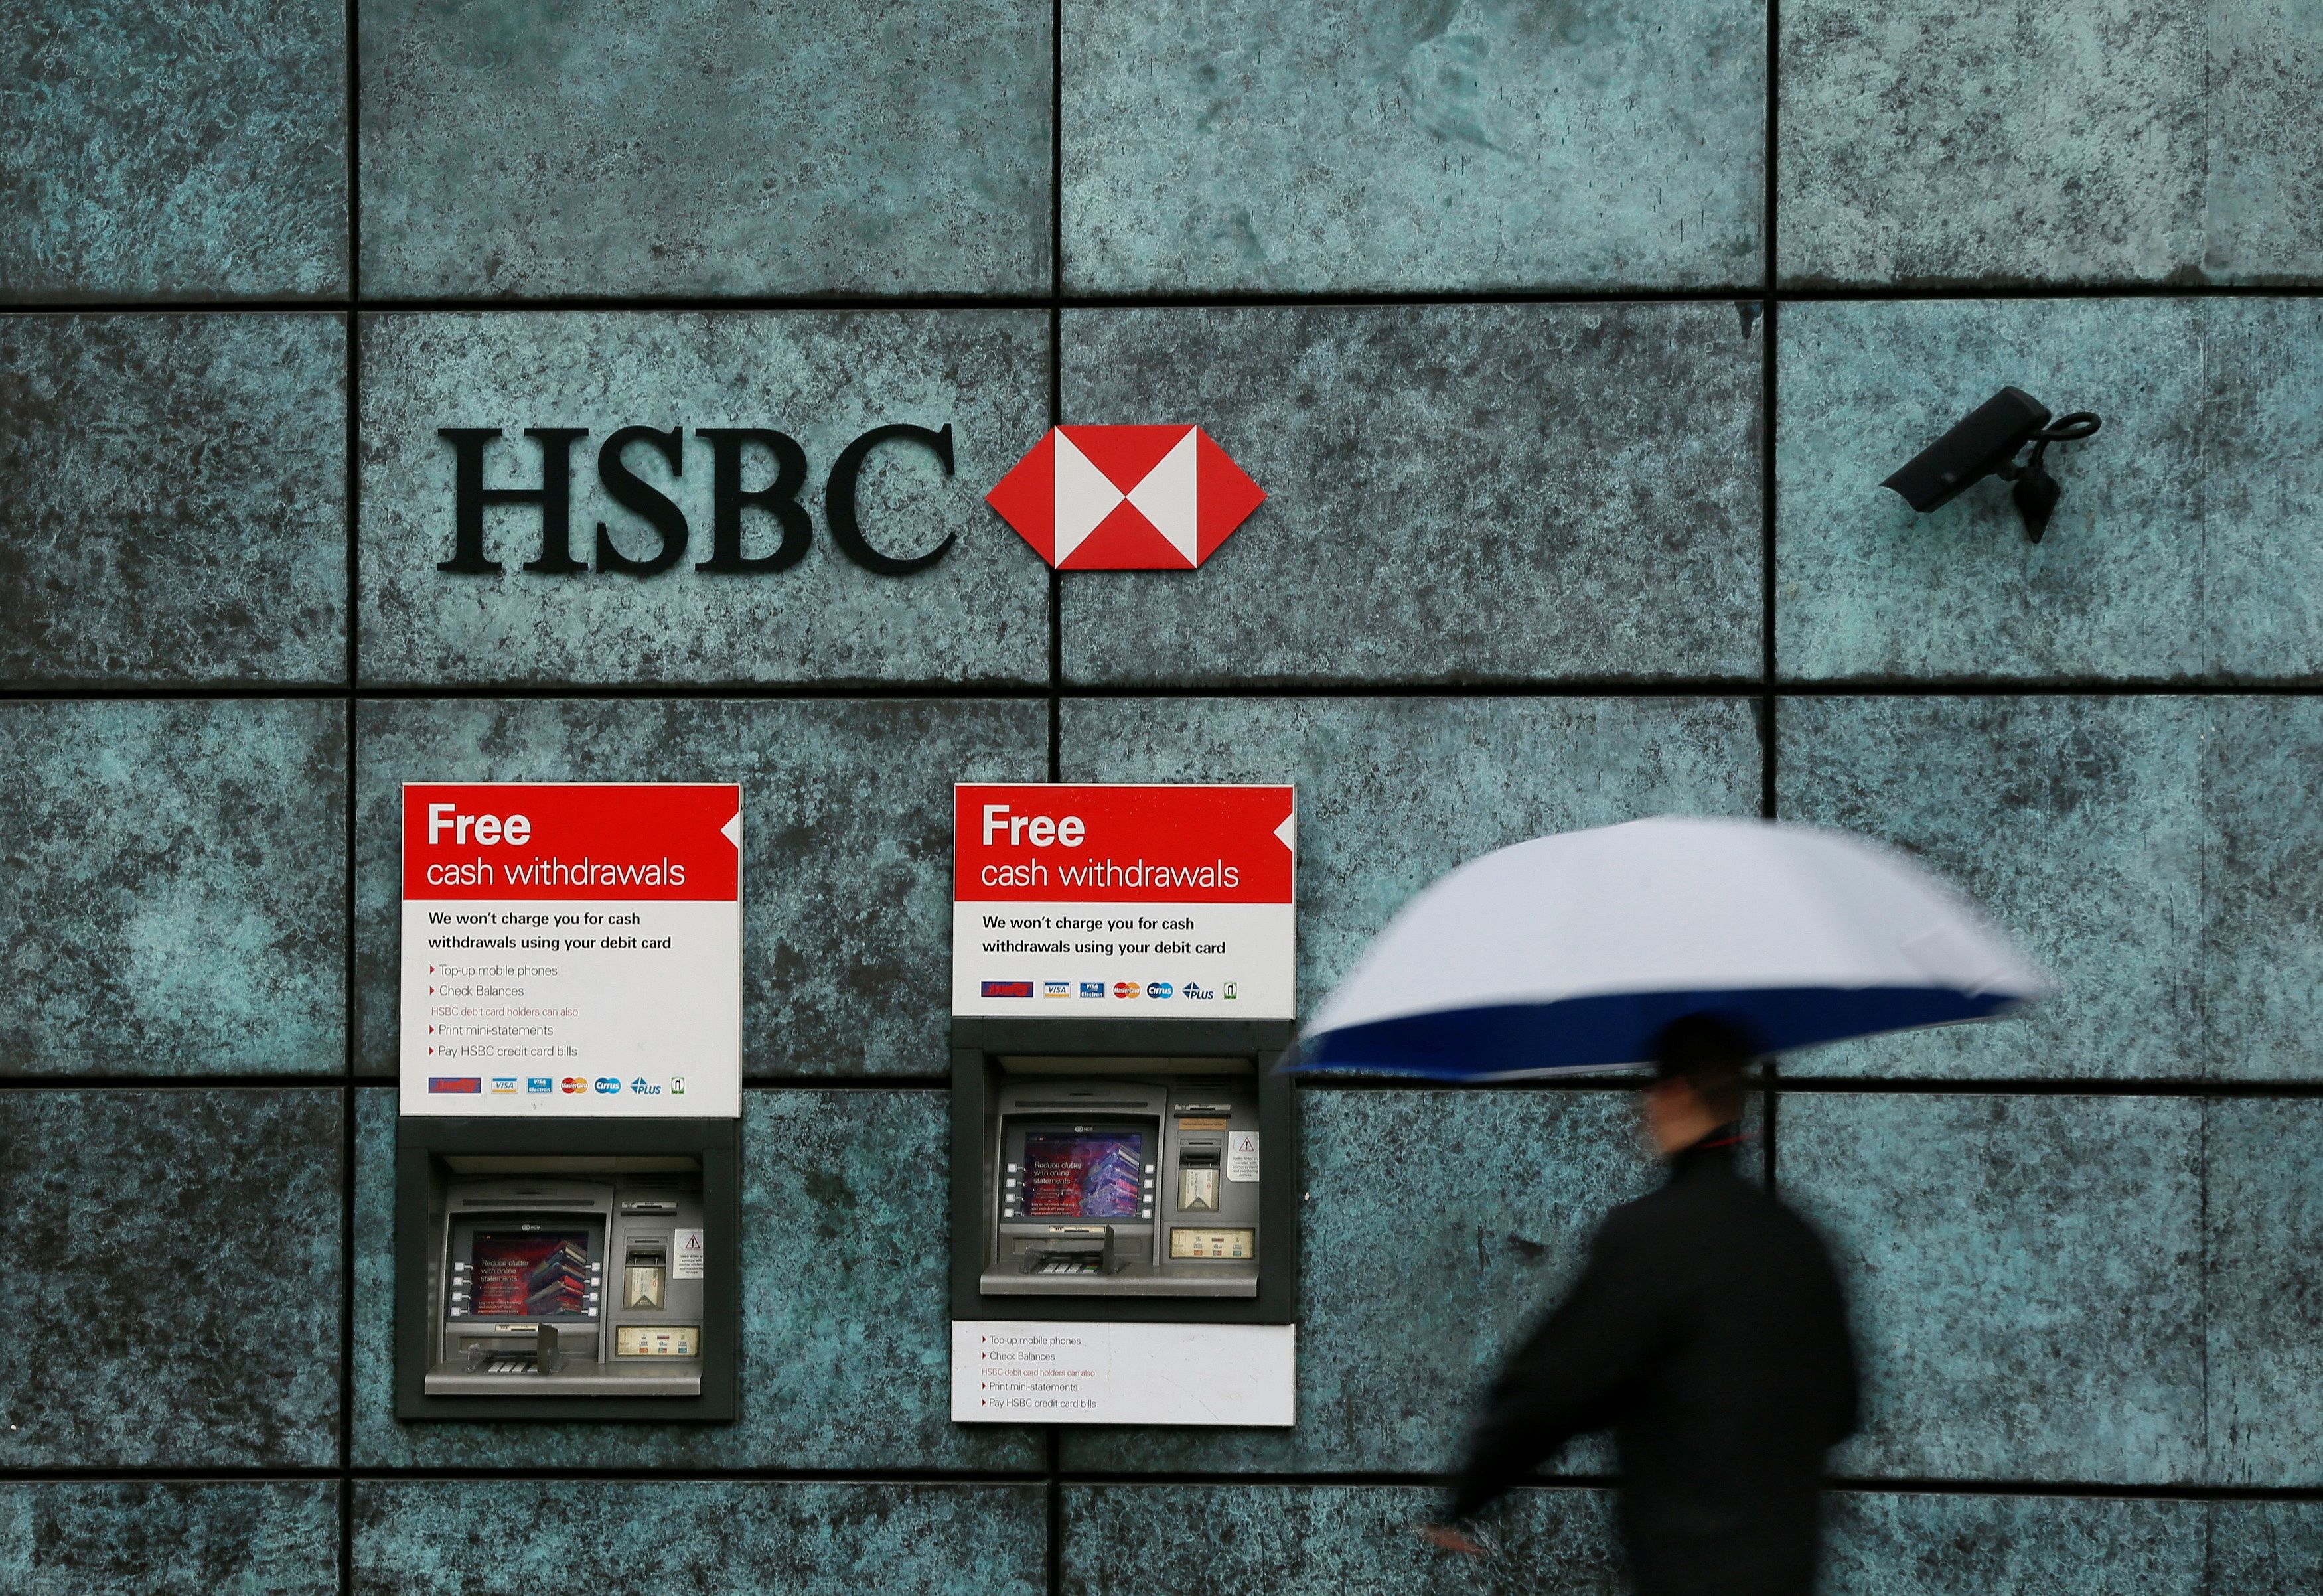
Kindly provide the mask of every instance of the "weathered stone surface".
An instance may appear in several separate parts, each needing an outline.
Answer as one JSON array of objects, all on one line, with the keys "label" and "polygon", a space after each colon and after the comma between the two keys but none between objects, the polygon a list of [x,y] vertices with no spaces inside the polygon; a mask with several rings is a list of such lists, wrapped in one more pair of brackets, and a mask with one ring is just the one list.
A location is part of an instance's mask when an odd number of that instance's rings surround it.
[{"label": "weathered stone surface", "polygon": [[75,1480],[0,1483],[0,1585],[16,1596],[317,1596],[337,1590],[338,1517],[335,1482],[321,1480],[257,1481],[117,1481]]},{"label": "weathered stone surface", "polygon": [[[2313,1487],[2323,1483],[2323,1354],[2314,1329],[2323,1319],[2323,1280],[2314,1261],[2323,1249],[2323,1172],[2305,1152],[2323,1138],[2323,1101],[2229,1099],[2206,1105],[2206,1136],[2208,1478],[2228,1485]],[[2310,1524],[2306,1534],[2323,1556],[2323,1525]]]},{"label": "weathered stone surface", "polygon": [[1062,318],[1062,415],[1070,423],[1198,420],[1272,497],[1198,572],[1065,573],[1062,592],[1063,665],[1069,681],[1115,683],[1460,682],[1758,676],[1761,655],[1760,337],[1753,309],[1731,305],[1582,305],[1089,309]]},{"label": "weathered stone surface", "polygon": [[2191,1483],[2202,1475],[2204,1413],[2201,1150],[2203,1105],[2189,1098],[1838,1093],[1787,1096],[1779,1111],[1780,1189],[1828,1231],[1850,1296],[1866,1378],[1863,1432],[1833,1454],[1836,1472],[1850,1475],[2143,1484]]},{"label": "weathered stone surface", "polygon": [[745,1091],[743,1128],[742,1312],[739,1417],[733,1425],[398,1424],[392,1417],[393,1093],[364,1088],[358,1097],[354,1459],[362,1467],[535,1468],[546,1457],[582,1457],[596,1467],[688,1468],[1038,1470],[1043,1451],[1034,1427],[953,1425],[949,1418],[949,1320],[947,1313],[947,1096],[939,1090]]},{"label": "weathered stone surface", "polygon": [[1272,1596],[1344,1596],[1345,1592],[1387,1591],[1469,1596],[1618,1596],[1630,1589],[1617,1541],[1611,1493],[1594,1490],[1526,1489],[1510,1493],[1481,1535],[1494,1554],[1481,1560],[1435,1551],[1413,1533],[1445,1500],[1441,1491],[1410,1486],[1271,1484],[1069,1485],[1064,1491],[1062,1590],[1070,1596],[1165,1590],[1176,1596],[1241,1596],[1262,1590]]},{"label": "weathered stone surface", "polygon": [[792,1482],[702,1480],[548,1480],[494,1481],[490,1512],[478,1512],[475,1484],[461,1481],[359,1481],[354,1491],[354,1591],[359,1596],[466,1596],[484,1591],[588,1588],[605,1596],[645,1596],[679,1590],[708,1596],[752,1596],[760,1591],[854,1589],[916,1596],[1038,1596],[1045,1588],[1043,1488],[1037,1484]]},{"label": "weathered stone surface", "polygon": [[2200,788],[2209,700],[2158,697],[2043,698],[1835,698],[1786,701],[1778,711],[1777,801],[1784,818],[1832,825],[1891,842],[1937,871],[1992,914],[2062,982],[2056,997],[1997,1023],[1947,1028],[1818,1049],[1785,1060],[1786,1074],[2199,1078],[2208,1057],[2203,931],[2206,876],[2211,851]]},{"label": "weathered stone surface", "polygon": [[335,316],[241,314],[0,316],[0,478],[11,485],[0,506],[0,684],[39,687],[337,683],[346,678],[345,326]]},{"label": "weathered stone surface", "polygon": [[362,0],[363,283],[372,295],[496,297],[1042,292],[1050,284],[1051,8],[1033,0],[895,7],[867,0],[814,0],[776,10],[726,0],[668,7],[607,0],[537,11],[477,0]]},{"label": "weathered stone surface", "polygon": [[2212,1596],[2247,1589],[2204,1582],[2203,1567],[2208,1506],[2190,1501],[1841,1491],[1827,1496],[1826,1556],[1822,1590],[1832,1596],[1979,1596],[2001,1591],[2041,1591],[2061,1596]]},{"label": "weathered stone surface", "polygon": [[2309,697],[2268,696],[2208,700],[2202,749],[2207,839],[2203,869],[2205,902],[2201,1003],[2209,1072],[2223,1080],[2323,1078],[2323,813],[2314,798],[2323,788],[2323,702]]},{"label": "weathered stone surface", "polygon": [[2323,271],[2316,159],[2323,145],[2309,109],[2323,87],[2323,17],[2294,0],[2071,0],[2030,9],[2004,0],[1913,0],[1871,11],[1838,0],[1803,0],[1781,9],[1780,270],[1788,284],[2312,282]]},{"label": "weathered stone surface", "polygon": [[[1133,1451],[1108,1432],[1066,1428],[1062,1453],[1068,1466],[1103,1469],[1418,1472],[1455,1468],[1471,1402],[1579,1270],[1589,1237],[1609,1207],[1649,1190],[1655,1178],[1629,1092],[1601,1090],[1447,1092],[1308,1090],[1302,1094],[1304,1184],[1297,1423],[1290,1431],[1190,1428],[1142,1432]],[[1572,1445],[1550,1466],[1593,1472],[1611,1468],[1611,1445],[1593,1437]]]},{"label": "weathered stone surface", "polygon": [[1060,720],[1061,774],[1069,782],[1290,782],[1299,788],[1298,981],[1301,1013],[1312,1013],[1399,906],[1434,878],[1477,854],[1549,832],[1664,813],[1751,814],[1758,811],[1759,751],[1749,703],[1735,699],[1288,698],[1068,699]]},{"label": "weathered stone surface", "polygon": [[1196,0],[1139,7],[1076,0],[1065,6],[1062,120],[1065,276],[1070,289],[1107,292],[1682,287],[1757,283],[1762,272],[1767,21],[1760,0],[1706,0],[1675,11],[1624,0],[1582,0],[1548,9],[1501,0],[1342,7],[1308,1]]},{"label": "weathered stone surface", "polygon": [[744,786],[744,1067],[746,1073],[941,1075],[946,1069],[953,782],[1041,780],[1046,770],[1045,709],[1037,702],[944,700],[690,700],[367,701],[360,706],[356,871],[359,1069],[390,1075],[397,1060],[400,784],[415,781],[737,781]]},{"label": "weathered stone surface", "polygon": [[[752,682],[937,682],[960,686],[1047,679],[1048,582],[1042,561],[981,502],[981,496],[1046,429],[1046,318],[1037,312],[405,313],[366,317],[363,330],[360,670],[369,684],[655,683],[695,687]],[[608,498],[597,473],[601,449],[618,428],[684,428],[680,473],[646,443],[628,447],[626,465],[679,505],[689,526],[684,555],[656,575],[527,573],[541,549],[543,517],[536,506],[493,507],[484,513],[484,552],[502,574],[454,574],[437,568],[454,555],[454,454],[439,427],[500,427],[505,435],[485,454],[486,486],[540,485],[543,448],[525,428],[587,428],[571,453],[571,551],[589,562],[605,524],[618,551],[643,562],[661,546],[651,527]],[[791,436],[803,451],[813,537],[801,563],[784,572],[717,575],[695,568],[712,555],[713,470],[702,427],[767,427]],[[873,573],[841,555],[823,509],[826,479],[848,444],[877,426],[951,427],[956,473],[947,477],[934,452],[897,441],[878,448],[863,466],[857,508],[866,539],[891,558],[914,558],[959,539],[934,565],[909,576]],[[768,557],[784,539],[771,515],[753,510],[742,516],[744,554]],[[745,451],[743,483],[752,490],[776,478],[774,455],[755,445]]]},{"label": "weathered stone surface", "polygon": [[336,1464],[339,1422],[342,1169],[340,1094],[319,1089],[18,1089],[0,1092],[0,1255],[12,1338],[48,1371],[0,1387],[0,1466],[20,1470],[169,1467],[317,1468]]},{"label": "weathered stone surface", "polygon": [[[1786,680],[2318,680],[2323,667],[2323,307],[2309,299],[2080,299],[1811,303],[1786,305],[1781,313],[1777,620],[1778,669]],[[2029,541],[2006,482],[1987,479],[1936,511],[1919,516],[1883,480],[2006,384],[2019,387],[2056,412],[2097,411],[2106,425],[2091,440],[2052,445],[2046,460],[2063,493],[2043,541]]]},{"label": "weathered stone surface", "polygon": [[161,0],[125,7],[96,0],[16,0],[0,14],[0,67],[12,88],[0,110],[0,146],[11,153],[0,174],[0,302],[342,295],[347,288],[345,10],[333,0]]},{"label": "weathered stone surface", "polygon": [[340,702],[213,700],[188,702],[15,701],[0,709],[0,1074],[317,1073],[344,1068],[346,711]]},{"label": "weathered stone surface", "polygon": [[2205,1591],[2245,1596],[2306,1596],[2323,1586],[2323,1508],[2311,1500],[2217,1501],[2208,1505],[2211,1527]]}]

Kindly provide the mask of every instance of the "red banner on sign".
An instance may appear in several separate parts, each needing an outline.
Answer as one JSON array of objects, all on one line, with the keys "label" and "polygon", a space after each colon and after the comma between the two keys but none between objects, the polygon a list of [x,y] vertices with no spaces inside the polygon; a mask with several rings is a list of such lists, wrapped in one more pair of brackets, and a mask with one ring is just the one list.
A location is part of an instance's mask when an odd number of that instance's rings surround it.
[{"label": "red banner on sign", "polygon": [[644,900],[734,901],[739,896],[740,788],[732,784],[410,784],[403,789],[403,896],[408,899]]},{"label": "red banner on sign", "polygon": [[1295,789],[1287,785],[1223,786],[996,784],[956,786],[955,897],[956,902],[1197,903],[1292,903]]}]

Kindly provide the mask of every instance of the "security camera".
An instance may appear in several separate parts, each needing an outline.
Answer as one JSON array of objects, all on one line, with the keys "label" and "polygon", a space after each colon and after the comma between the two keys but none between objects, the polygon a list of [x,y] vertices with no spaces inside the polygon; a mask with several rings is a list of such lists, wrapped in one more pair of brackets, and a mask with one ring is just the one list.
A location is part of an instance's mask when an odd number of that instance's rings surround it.
[{"label": "security camera", "polygon": [[[2075,412],[2053,421],[2048,408],[2020,389],[2006,387],[1960,421],[1884,482],[1920,513],[1932,512],[1988,475],[2014,482],[2012,496],[2032,542],[2041,541],[2061,491],[2044,466],[2044,454],[2050,443],[2084,439],[2098,432],[2102,422],[2095,413]],[[2030,443],[2033,452],[2021,464],[2016,456]]]}]

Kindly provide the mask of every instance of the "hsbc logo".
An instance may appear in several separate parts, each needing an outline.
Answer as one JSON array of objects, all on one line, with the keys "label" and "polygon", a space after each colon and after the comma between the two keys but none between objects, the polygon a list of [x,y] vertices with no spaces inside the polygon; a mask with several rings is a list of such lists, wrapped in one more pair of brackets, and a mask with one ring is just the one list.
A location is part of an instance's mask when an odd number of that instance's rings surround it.
[{"label": "hsbc logo", "polygon": [[[487,509],[525,510],[538,527],[521,571],[553,578],[596,573],[649,578],[675,568],[692,552],[702,573],[749,577],[783,573],[804,560],[817,531],[802,496],[811,467],[798,442],[770,427],[624,427],[611,431],[594,450],[594,473],[604,493],[643,525],[615,528],[600,520],[574,549],[574,450],[592,436],[586,428],[525,427],[541,461],[537,481],[487,483],[508,468],[498,457],[519,448],[498,427],[438,427],[454,457],[450,555],[436,566],[448,575],[500,576],[507,568],[485,540]],[[1053,427],[986,495],[987,503],[1052,567],[1071,570],[1189,570],[1198,567],[1266,499],[1263,491],[1197,425]],[[891,423],[868,430],[842,449],[824,477],[823,518],[831,540],[850,563],[880,575],[906,576],[931,568],[952,550],[958,533],[917,554],[893,552],[910,534],[887,527],[876,544],[858,514],[858,478],[876,449],[922,450],[950,478],[954,473],[953,430]],[[690,468],[711,478],[708,547],[677,500],[652,480],[683,481]]]},{"label": "hsbc logo", "polygon": [[987,502],[1054,568],[1069,570],[1189,570],[1198,566],[1263,502],[1266,494],[1199,427],[1181,426],[1073,426],[1054,427],[987,494]]}]

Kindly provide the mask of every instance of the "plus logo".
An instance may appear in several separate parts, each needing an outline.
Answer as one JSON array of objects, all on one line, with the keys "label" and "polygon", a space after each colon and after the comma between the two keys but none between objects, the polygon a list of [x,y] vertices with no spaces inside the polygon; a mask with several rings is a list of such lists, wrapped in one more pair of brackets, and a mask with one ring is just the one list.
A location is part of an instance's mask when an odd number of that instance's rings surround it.
[{"label": "plus logo", "polygon": [[[639,554],[624,549],[605,522],[595,525],[592,559],[576,555],[572,546],[573,451],[592,435],[587,428],[527,427],[523,435],[538,445],[542,472],[537,485],[486,486],[488,455],[506,436],[498,427],[442,427],[437,433],[454,451],[454,552],[436,567],[454,575],[499,575],[505,566],[485,550],[484,511],[493,506],[536,509],[540,522],[538,553],[520,567],[533,575],[568,576],[597,572],[646,579],[675,567],[689,551],[694,533],[679,504],[633,470],[631,462],[654,454],[676,480],[706,452],[712,485],[709,554],[694,568],[710,575],[754,576],[785,572],[805,558],[815,534],[811,513],[799,497],[811,470],[803,446],[781,431],[758,427],[656,428],[629,425],[608,434],[595,452],[594,472],[608,498],[645,522],[654,546]],[[957,533],[917,555],[897,556],[874,545],[859,521],[857,499],[859,474],[874,451],[886,447],[918,449],[935,458],[947,478],[954,474],[952,428],[893,424],[872,427],[842,449],[825,477],[823,511],[831,541],[850,562],[878,575],[904,576],[932,567],[951,550]],[[770,518],[780,537],[770,552],[744,554],[745,517],[751,512]],[[744,486],[752,475],[769,476],[758,487]]]}]

